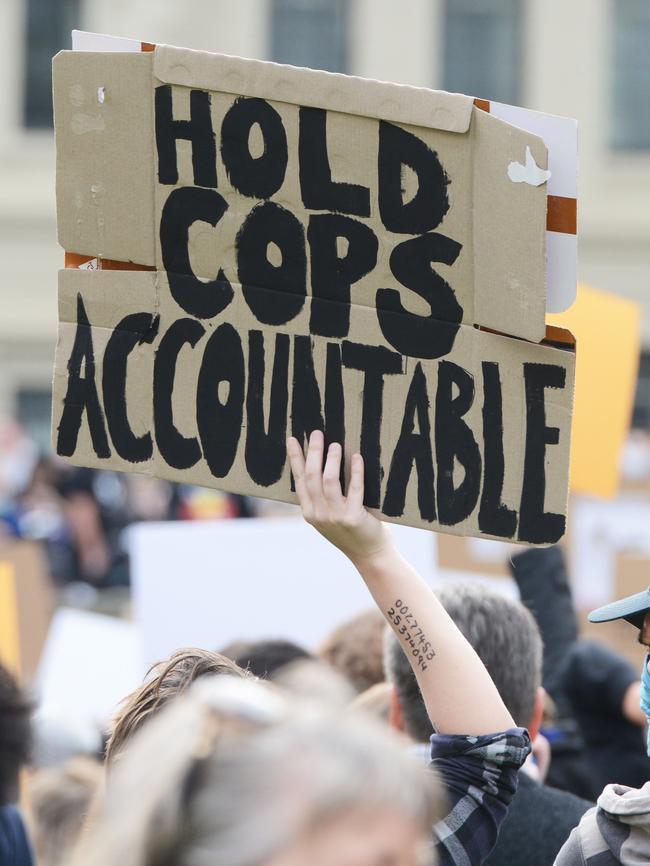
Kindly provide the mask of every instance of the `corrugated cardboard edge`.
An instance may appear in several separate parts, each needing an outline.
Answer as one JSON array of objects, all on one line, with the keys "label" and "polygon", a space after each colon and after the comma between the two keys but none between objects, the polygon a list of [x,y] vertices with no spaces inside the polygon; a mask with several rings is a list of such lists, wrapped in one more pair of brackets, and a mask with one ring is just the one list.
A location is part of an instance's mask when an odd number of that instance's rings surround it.
[{"label": "corrugated cardboard edge", "polygon": [[[539,166],[546,167],[548,152],[542,138],[476,109],[471,126],[474,143],[472,168],[473,212],[472,240],[474,256],[474,321],[493,330],[510,334],[538,343],[544,340],[547,274],[546,245],[546,186],[515,185],[508,179],[504,162],[498,155],[513,151],[510,142],[520,148],[519,157],[523,161],[525,149],[531,149]],[[494,225],[499,225],[501,243],[495,245]],[[503,254],[512,245],[520,255]],[[504,187],[510,187],[510,195],[504,195]],[[481,270],[476,269],[477,260],[482,263]]]},{"label": "corrugated cardboard edge", "polygon": [[[155,179],[151,156],[154,151],[152,65],[153,52],[125,53],[120,54],[61,51],[52,60],[55,123],[57,227],[59,243],[67,252],[121,260],[149,266],[155,266],[154,186]],[[105,102],[100,104],[96,96],[100,87],[105,88]],[[120,184],[114,183],[118,158]]]},{"label": "corrugated cardboard edge", "polygon": [[[423,88],[389,83],[358,77],[194,50],[158,44],[154,53],[154,76],[164,83],[296,104],[296,86],[301,90],[301,104],[332,111],[381,119],[392,122],[439,129],[450,132],[465,133],[469,129],[474,100],[468,96]],[[302,94],[308,94],[307,100],[302,98]]]}]

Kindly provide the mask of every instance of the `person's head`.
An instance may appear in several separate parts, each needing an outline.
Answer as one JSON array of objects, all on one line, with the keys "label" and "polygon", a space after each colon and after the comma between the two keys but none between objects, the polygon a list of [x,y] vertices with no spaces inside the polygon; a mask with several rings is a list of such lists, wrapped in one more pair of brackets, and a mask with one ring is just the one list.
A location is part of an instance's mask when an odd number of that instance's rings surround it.
[{"label": "person's head", "polygon": [[236,641],[221,649],[221,654],[229,658],[241,668],[248,671],[258,678],[273,679],[276,673],[283,668],[292,663],[313,658],[307,650],[292,641],[281,639],[267,639],[251,641]]},{"label": "person's head", "polygon": [[64,866],[77,843],[94,799],[103,781],[103,771],[100,762],[86,758],[75,758],[62,765],[37,771],[30,782],[31,824],[32,838],[39,866]]},{"label": "person's head", "polygon": [[17,800],[20,768],[29,762],[32,743],[32,733],[31,722],[32,704],[19,687],[15,679],[5,667],[0,664],[0,806]]},{"label": "person's head", "polygon": [[127,743],[136,732],[168,703],[186,691],[193,682],[204,676],[226,676],[243,678],[250,675],[230,659],[218,653],[198,648],[184,648],[176,651],[167,659],[154,664],[148,672],[142,685],[124,699],[113,721],[106,746],[105,757],[107,764],[111,764],[122,751]]},{"label": "person's head", "polygon": [[623,619],[639,630],[638,635],[638,640],[642,645],[650,647],[650,586],[645,590],[616,600],[591,611],[588,615],[588,621],[595,623],[609,622]]},{"label": "person's head", "polygon": [[324,640],[318,651],[318,656],[345,676],[355,689],[359,693],[384,680],[383,657],[383,644],[386,625],[384,618],[377,609],[373,608],[343,622]]},{"label": "person's head", "polygon": [[259,682],[219,678],[198,683],[135,737],[109,779],[104,801],[78,855],[77,866],[91,862],[96,866],[302,866],[411,866],[430,861],[430,826],[441,815],[433,776],[411,758],[389,731],[357,713],[332,713],[308,704],[295,703],[277,690]]},{"label": "person's head", "polygon": [[[480,657],[493,680],[504,703],[517,725],[528,728],[534,740],[540,726],[544,705],[544,691],[541,687],[542,661],[543,648],[540,632],[532,615],[520,602],[509,599],[484,585],[467,583],[451,583],[436,589],[436,594],[457,626]],[[394,694],[390,717],[391,724],[419,742],[426,742],[433,731],[412,668],[393,633],[387,635],[385,657],[387,677],[394,687]]]},{"label": "person's head", "polygon": [[[638,642],[650,650],[650,586],[645,590],[617,600],[590,612],[588,618],[590,622],[607,622],[623,619],[638,629]],[[649,725],[647,733],[646,750],[650,757],[650,659],[648,654],[644,663],[640,687],[640,707]]]}]

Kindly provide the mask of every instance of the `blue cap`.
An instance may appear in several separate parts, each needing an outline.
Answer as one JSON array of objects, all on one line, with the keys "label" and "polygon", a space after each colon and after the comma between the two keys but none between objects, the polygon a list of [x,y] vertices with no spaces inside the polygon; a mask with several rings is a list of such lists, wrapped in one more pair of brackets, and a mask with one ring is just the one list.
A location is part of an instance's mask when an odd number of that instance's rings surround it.
[{"label": "blue cap", "polygon": [[605,622],[620,619],[624,619],[640,630],[643,626],[645,615],[650,609],[650,586],[648,589],[598,608],[589,613],[588,618],[589,622]]}]

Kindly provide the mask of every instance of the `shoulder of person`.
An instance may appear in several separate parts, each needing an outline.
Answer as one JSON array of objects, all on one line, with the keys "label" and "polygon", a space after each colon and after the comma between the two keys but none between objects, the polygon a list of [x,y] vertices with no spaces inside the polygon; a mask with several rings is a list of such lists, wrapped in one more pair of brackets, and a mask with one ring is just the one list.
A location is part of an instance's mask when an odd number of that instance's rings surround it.
[{"label": "shoulder of person", "polygon": [[32,866],[33,859],[22,815],[16,806],[6,805],[0,808],[0,864],[13,864],[13,866]]},{"label": "shoulder of person", "polygon": [[537,782],[529,777],[524,773],[519,773],[519,791],[515,800],[528,801],[531,808],[541,808],[545,810],[545,814],[552,815],[554,819],[559,818],[563,825],[575,826],[584,814],[595,807],[595,804],[566,791]]}]

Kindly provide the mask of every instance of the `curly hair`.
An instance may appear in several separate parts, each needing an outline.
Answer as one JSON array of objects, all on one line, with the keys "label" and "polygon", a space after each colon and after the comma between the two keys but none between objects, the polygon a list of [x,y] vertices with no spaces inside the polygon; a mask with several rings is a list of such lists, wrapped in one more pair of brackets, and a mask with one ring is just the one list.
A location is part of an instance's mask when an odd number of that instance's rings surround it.
[{"label": "curly hair", "polygon": [[32,744],[31,716],[33,707],[31,702],[19,687],[16,681],[7,669],[0,665],[0,806],[12,801],[17,797],[19,771],[30,759]]},{"label": "curly hair", "polygon": [[222,654],[198,648],[184,648],[176,651],[167,659],[156,663],[149,670],[142,685],[124,699],[114,719],[105,750],[105,757],[107,764],[113,762],[136,731],[173,699],[185,692],[194,681],[205,676],[218,676],[225,675],[242,678],[250,675],[228,658]]}]

